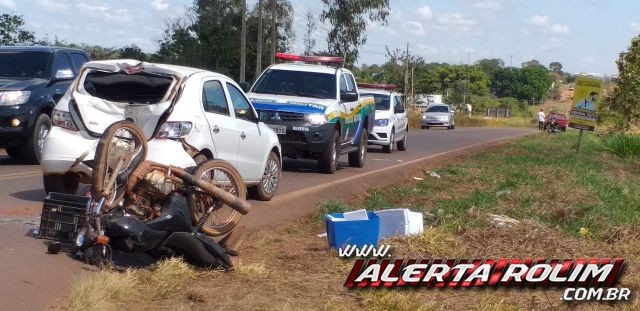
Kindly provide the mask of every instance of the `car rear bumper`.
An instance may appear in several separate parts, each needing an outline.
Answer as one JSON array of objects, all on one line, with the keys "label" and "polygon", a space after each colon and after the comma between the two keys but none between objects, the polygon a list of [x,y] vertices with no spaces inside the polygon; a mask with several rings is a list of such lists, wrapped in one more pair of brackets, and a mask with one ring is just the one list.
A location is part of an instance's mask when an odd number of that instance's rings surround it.
[{"label": "car rear bumper", "polygon": [[54,126],[46,137],[42,154],[41,164],[44,174],[63,174],[69,172],[86,174],[91,175],[91,167],[87,164],[93,160],[96,147],[98,143],[98,139],[89,136],[78,131],[74,131]]}]

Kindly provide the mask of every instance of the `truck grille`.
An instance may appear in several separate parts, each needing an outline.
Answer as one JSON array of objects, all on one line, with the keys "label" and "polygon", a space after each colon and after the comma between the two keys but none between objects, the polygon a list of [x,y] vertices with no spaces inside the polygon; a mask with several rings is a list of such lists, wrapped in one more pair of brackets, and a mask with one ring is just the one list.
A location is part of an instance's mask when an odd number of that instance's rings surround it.
[{"label": "truck grille", "polygon": [[288,132],[285,134],[278,135],[280,141],[283,142],[306,142],[305,136],[303,133],[299,132]]},{"label": "truck grille", "polygon": [[274,111],[261,110],[259,113],[261,121],[304,121],[305,119],[304,114],[300,113],[288,112]]}]

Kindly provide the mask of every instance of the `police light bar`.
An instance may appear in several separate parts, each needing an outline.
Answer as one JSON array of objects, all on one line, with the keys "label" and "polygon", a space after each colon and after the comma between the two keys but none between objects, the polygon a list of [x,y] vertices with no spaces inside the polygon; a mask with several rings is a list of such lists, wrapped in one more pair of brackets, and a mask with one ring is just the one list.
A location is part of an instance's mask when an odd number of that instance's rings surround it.
[{"label": "police light bar", "polygon": [[333,64],[342,64],[344,61],[342,57],[322,56],[310,56],[300,55],[285,53],[276,53],[275,58],[279,60],[286,61],[299,61],[307,63],[312,63]]},{"label": "police light bar", "polygon": [[358,87],[361,88],[377,89],[388,90],[394,90],[398,87],[396,85],[392,84],[383,84],[365,83],[357,83]]}]

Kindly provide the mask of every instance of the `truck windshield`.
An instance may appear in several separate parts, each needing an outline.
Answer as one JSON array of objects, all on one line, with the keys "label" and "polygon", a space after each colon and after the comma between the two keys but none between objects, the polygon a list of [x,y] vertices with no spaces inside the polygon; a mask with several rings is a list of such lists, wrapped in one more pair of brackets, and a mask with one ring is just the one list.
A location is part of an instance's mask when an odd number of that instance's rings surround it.
[{"label": "truck windshield", "polygon": [[385,110],[385,111],[390,109],[390,97],[389,95],[379,94],[373,94],[363,93],[360,95],[365,96],[372,96],[374,99],[375,105],[375,109],[378,110]]},{"label": "truck windshield", "polygon": [[329,99],[335,99],[336,95],[336,84],[335,75],[331,74],[310,72],[285,70],[276,70],[272,69],[265,72],[257,82],[251,91],[255,93],[296,96]]},{"label": "truck windshield", "polygon": [[48,65],[50,57],[50,53],[46,52],[5,51],[4,51],[0,51],[0,77],[27,78],[38,78],[45,79],[49,77]]},{"label": "truck windshield", "polygon": [[449,111],[448,107],[446,106],[431,106],[433,107],[429,107],[426,112],[429,113],[448,113]]}]

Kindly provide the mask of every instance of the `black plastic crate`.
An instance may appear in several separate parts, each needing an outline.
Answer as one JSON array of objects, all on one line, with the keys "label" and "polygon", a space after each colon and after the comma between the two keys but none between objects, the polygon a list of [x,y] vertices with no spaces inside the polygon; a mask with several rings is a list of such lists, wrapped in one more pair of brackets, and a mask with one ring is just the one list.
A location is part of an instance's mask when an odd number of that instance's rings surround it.
[{"label": "black plastic crate", "polygon": [[76,236],[78,230],[82,225],[85,220],[86,213],[91,201],[90,197],[50,192],[48,196],[44,199],[39,232],[40,237],[42,238],[65,242],[73,242]]}]

